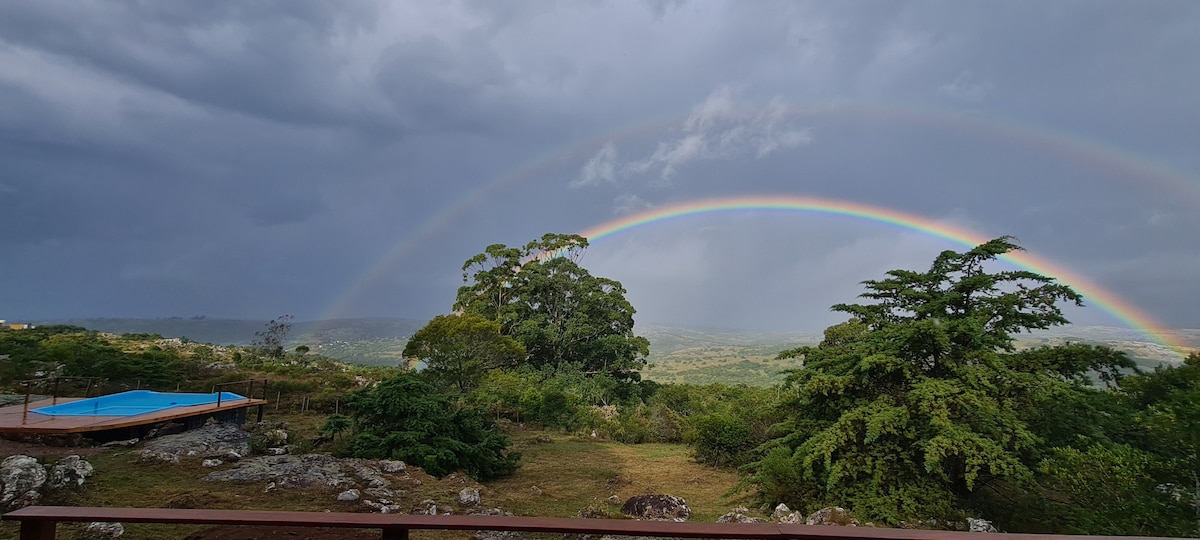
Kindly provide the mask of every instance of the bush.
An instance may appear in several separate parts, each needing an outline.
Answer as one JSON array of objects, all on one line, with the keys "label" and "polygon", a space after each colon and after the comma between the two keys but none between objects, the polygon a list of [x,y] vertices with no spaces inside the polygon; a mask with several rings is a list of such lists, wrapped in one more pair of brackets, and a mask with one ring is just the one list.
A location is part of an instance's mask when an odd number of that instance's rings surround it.
[{"label": "bush", "polygon": [[755,445],[745,424],[735,417],[726,413],[716,413],[694,417],[690,421],[691,428],[689,442],[693,445],[697,461],[719,466],[732,466],[744,464],[748,453]]},{"label": "bush", "polygon": [[521,455],[509,451],[510,439],[496,428],[495,422],[482,409],[460,405],[450,396],[436,393],[434,388],[413,373],[404,373],[369,388],[352,393],[345,402],[354,419],[357,433],[345,447],[347,456],[380,459],[397,459],[421,466],[431,475],[442,476],[457,471],[462,471],[480,481],[508,475],[515,471]]}]

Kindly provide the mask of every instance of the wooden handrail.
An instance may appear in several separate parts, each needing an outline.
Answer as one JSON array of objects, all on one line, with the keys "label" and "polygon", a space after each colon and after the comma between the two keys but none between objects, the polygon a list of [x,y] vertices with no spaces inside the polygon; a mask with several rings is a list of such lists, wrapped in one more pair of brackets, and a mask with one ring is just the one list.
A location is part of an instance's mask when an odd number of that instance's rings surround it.
[{"label": "wooden handrail", "polygon": [[966,538],[988,540],[1151,540],[1152,537],[1114,537],[1028,534],[992,534],[864,527],[812,526],[793,524],[702,523],[597,519],[485,516],[377,514],[331,512],[83,507],[30,506],[3,515],[2,519],[21,522],[21,540],[53,540],[57,522],[105,522],[260,526],[318,527],[380,529],[384,540],[407,540],[409,530],[480,530],[570,534],[605,534],[662,537],[772,540],[962,540]]}]

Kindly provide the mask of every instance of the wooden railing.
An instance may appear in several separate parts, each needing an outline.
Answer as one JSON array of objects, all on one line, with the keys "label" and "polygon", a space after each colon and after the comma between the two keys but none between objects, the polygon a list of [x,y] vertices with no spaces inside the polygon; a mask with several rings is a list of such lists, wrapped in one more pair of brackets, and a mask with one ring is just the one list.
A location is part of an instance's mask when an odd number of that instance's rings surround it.
[{"label": "wooden railing", "polygon": [[109,522],[292,527],[324,527],[380,530],[384,540],[408,540],[409,530],[514,531],[537,533],[619,535],[688,538],[775,540],[1050,540],[1150,539],[1146,537],[1113,537],[1019,534],[993,534],[862,527],[810,526],[794,524],[728,524],[622,520],[487,516],[423,515],[227,510],[31,506],[2,515],[4,520],[20,521],[20,540],[54,540],[58,522]]}]

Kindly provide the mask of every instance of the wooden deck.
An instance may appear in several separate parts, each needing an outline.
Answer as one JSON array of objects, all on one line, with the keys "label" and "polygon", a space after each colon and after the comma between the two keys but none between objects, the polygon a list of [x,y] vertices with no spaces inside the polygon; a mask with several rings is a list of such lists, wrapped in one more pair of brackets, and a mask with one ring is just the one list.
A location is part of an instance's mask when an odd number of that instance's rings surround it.
[{"label": "wooden deck", "polygon": [[0,408],[0,434],[68,434],[101,431],[158,423],[176,419],[193,417],[267,404],[266,400],[245,398],[233,400],[223,400],[219,406],[215,403],[171,408],[134,416],[51,416],[32,412],[36,408],[75,401],[82,398],[61,398],[47,399],[29,403],[27,414],[24,405],[16,405]]}]

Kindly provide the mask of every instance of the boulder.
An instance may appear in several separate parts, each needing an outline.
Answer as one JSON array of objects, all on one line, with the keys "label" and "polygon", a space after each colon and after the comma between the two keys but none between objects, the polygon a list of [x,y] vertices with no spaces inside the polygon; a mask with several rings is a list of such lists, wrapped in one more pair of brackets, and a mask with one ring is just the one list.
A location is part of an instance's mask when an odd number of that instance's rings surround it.
[{"label": "boulder", "polygon": [[362,493],[357,489],[349,489],[338,494],[337,499],[339,501],[354,501],[360,499]]},{"label": "boulder", "polygon": [[414,507],[410,513],[416,515],[438,515],[438,509],[434,500],[426,499]]},{"label": "boulder", "polygon": [[388,474],[393,474],[406,472],[407,468],[406,464],[402,461],[394,460],[380,460],[378,465],[381,472]]},{"label": "boulder", "polygon": [[805,516],[799,512],[793,511],[785,504],[781,503],[774,509],[771,518],[772,521],[783,524],[797,524],[805,522]]},{"label": "boulder", "polygon": [[125,532],[122,524],[113,522],[92,522],[87,525],[81,536],[85,538],[100,540],[105,539],[112,539],[121,537]]},{"label": "boulder", "polygon": [[967,517],[967,528],[969,532],[997,533],[998,531],[990,521],[984,519]]},{"label": "boulder", "polygon": [[289,453],[288,447],[286,445],[281,447],[270,447],[265,450],[265,454],[269,456],[276,456],[285,455]]},{"label": "boulder", "polygon": [[249,451],[249,434],[233,423],[217,423],[206,423],[204,427],[171,435],[161,435],[144,443],[143,452],[157,452],[174,454],[181,457],[195,457],[199,458],[220,456],[233,452],[245,456]]},{"label": "boulder", "polygon": [[764,523],[768,521],[762,518],[747,515],[749,511],[746,507],[739,507],[717,518],[716,523]]},{"label": "boulder", "polygon": [[391,501],[386,499],[379,499],[379,501],[363,500],[362,504],[372,511],[382,513],[395,513],[399,510],[399,506],[395,504]]},{"label": "boulder", "polygon": [[842,507],[825,507],[808,516],[804,523],[807,525],[849,525],[855,526],[859,524],[858,520],[854,518]]},{"label": "boulder", "polygon": [[202,467],[210,468],[217,467],[223,464],[223,461],[219,459],[205,459],[202,463]]},{"label": "boulder", "polygon": [[40,496],[38,491],[47,480],[47,474],[45,468],[33,457],[22,455],[15,455],[5,458],[0,465],[0,504],[6,504],[15,507],[22,507],[35,503]]},{"label": "boulder", "polygon": [[288,433],[282,429],[271,429],[261,432],[260,434],[265,440],[268,447],[279,447],[287,444],[288,438]]},{"label": "boulder", "polygon": [[620,498],[616,495],[611,495],[607,500],[608,503],[613,505],[620,504],[621,502]]},{"label": "boulder", "polygon": [[459,492],[458,499],[458,505],[466,507],[473,507],[481,505],[480,493],[479,489],[467,487],[469,488],[464,488]]},{"label": "boulder", "polygon": [[387,479],[383,477],[379,469],[372,466],[374,462],[362,460],[346,460],[347,466],[351,468],[355,477],[365,483],[367,487],[376,488],[385,488],[390,487],[391,483]]},{"label": "boulder", "polygon": [[684,499],[670,495],[662,494],[642,495],[632,497],[625,502],[620,511],[624,515],[638,519],[644,519],[682,522],[687,520],[692,515]]},{"label": "boulder", "polygon": [[54,488],[72,488],[82,486],[87,478],[94,474],[94,467],[87,461],[76,455],[70,455],[57,461],[51,470],[49,480],[50,486]]}]

